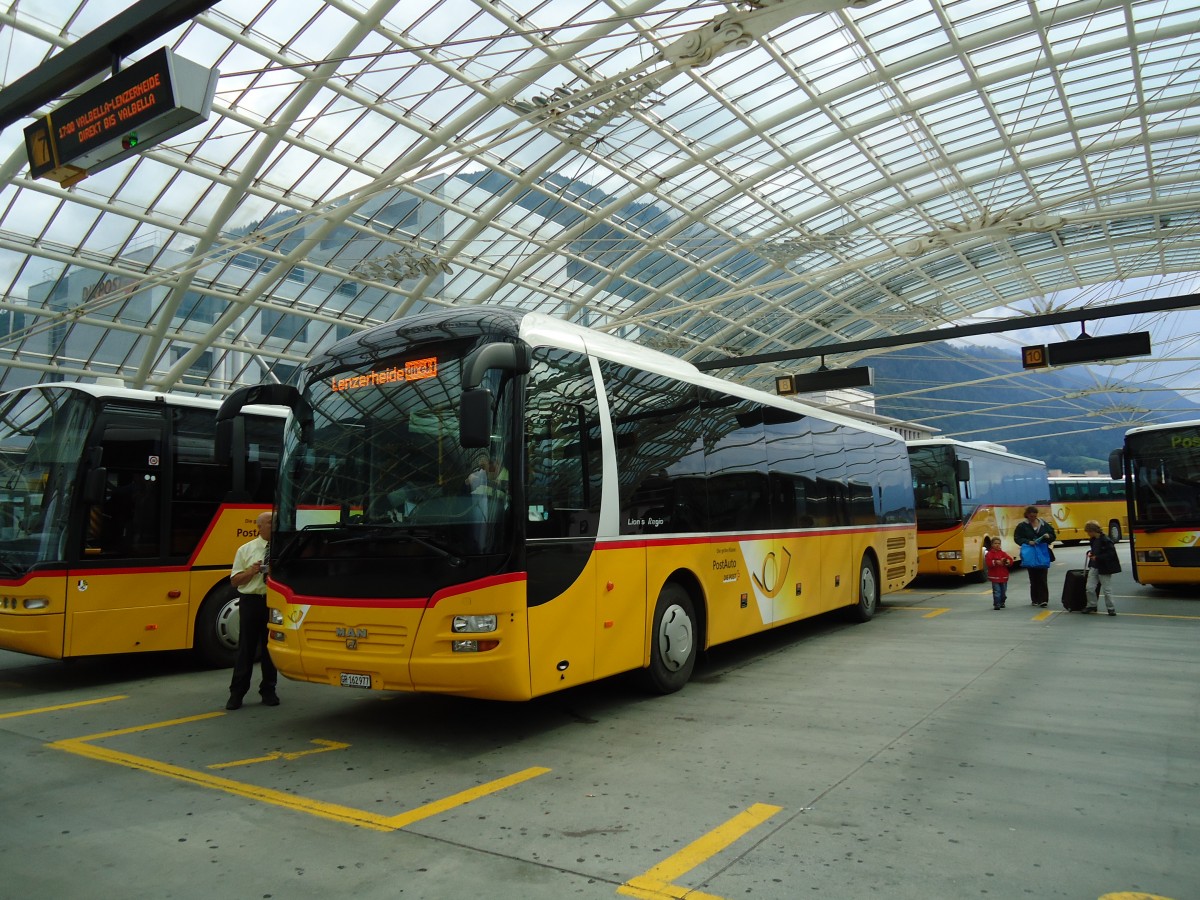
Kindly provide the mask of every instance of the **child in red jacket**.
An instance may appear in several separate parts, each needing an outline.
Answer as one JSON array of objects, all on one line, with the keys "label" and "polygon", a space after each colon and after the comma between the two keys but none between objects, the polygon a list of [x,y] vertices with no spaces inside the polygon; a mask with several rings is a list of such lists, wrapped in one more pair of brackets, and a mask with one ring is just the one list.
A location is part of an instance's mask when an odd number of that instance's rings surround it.
[{"label": "child in red jacket", "polygon": [[1002,549],[1000,538],[990,538],[984,558],[987,576],[992,586],[993,610],[1003,609],[1006,605],[1007,585],[1009,578],[1009,570],[1013,563],[1013,558]]}]

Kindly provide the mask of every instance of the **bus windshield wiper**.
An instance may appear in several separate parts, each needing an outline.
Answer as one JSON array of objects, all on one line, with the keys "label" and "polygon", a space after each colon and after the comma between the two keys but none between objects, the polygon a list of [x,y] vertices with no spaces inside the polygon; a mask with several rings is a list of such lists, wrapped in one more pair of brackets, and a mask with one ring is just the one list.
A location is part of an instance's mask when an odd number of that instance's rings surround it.
[{"label": "bus windshield wiper", "polygon": [[338,545],[368,542],[383,534],[408,542],[412,542],[447,560],[451,566],[456,567],[463,565],[463,559],[436,543],[428,533],[415,533],[410,527],[400,523],[374,523],[350,526],[356,534],[329,542]]}]

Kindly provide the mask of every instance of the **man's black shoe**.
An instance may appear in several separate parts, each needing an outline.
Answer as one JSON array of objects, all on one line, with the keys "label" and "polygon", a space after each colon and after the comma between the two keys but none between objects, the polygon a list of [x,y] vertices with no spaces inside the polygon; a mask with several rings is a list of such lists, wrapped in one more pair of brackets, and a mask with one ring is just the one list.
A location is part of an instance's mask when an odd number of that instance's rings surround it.
[{"label": "man's black shoe", "polygon": [[276,706],[280,705],[280,698],[274,693],[262,694],[262,704],[268,706]]},{"label": "man's black shoe", "polygon": [[242,698],[234,695],[231,695],[225,706],[226,710],[236,710],[241,708],[242,704]]}]

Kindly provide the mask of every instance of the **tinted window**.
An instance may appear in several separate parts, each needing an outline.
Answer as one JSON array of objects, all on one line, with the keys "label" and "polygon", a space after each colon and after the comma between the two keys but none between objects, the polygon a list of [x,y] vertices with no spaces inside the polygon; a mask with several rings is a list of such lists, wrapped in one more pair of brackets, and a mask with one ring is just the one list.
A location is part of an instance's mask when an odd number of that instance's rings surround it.
[{"label": "tinted window", "polygon": [[542,349],[535,353],[526,405],[525,459],[527,483],[527,532],[530,537],[594,537],[600,508],[601,450],[598,429],[598,409],[592,373],[586,359],[579,354],[568,351]]},{"label": "tinted window", "polygon": [[702,488],[697,497],[698,479],[703,473],[703,428],[695,388],[670,378],[603,361],[600,365],[610,406],[616,446],[620,504],[620,528],[623,535],[704,530],[705,513]]},{"label": "tinted window", "polygon": [[706,428],[706,447],[705,462],[711,530],[718,532],[740,532],[770,529],[771,525],[770,493],[766,444],[766,408],[754,402],[707,395],[701,399]]}]

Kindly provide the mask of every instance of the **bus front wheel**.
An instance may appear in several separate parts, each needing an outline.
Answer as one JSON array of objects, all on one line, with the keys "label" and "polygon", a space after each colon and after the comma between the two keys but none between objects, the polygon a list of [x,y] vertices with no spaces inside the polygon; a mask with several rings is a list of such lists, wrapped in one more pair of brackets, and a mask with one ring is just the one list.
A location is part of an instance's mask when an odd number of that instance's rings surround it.
[{"label": "bus front wheel", "polygon": [[697,656],[697,628],[693,602],[687,591],[678,584],[668,583],[662,589],[655,608],[649,666],[644,672],[646,686],[655,692],[665,694],[677,691],[687,683],[691,676]]},{"label": "bus front wheel", "polygon": [[235,662],[240,628],[239,595],[235,588],[226,583],[213,589],[202,603],[196,622],[194,644],[195,649],[205,664],[217,668],[231,668]]},{"label": "bus front wheel", "polygon": [[858,601],[849,610],[851,618],[858,622],[865,622],[870,620],[878,609],[880,594],[879,583],[874,564],[868,555],[864,555],[860,565],[860,573],[858,581]]},{"label": "bus front wheel", "polygon": [[1119,522],[1115,520],[1109,522],[1108,534],[1109,538],[1115,543],[1120,542],[1122,538],[1122,530]]}]

